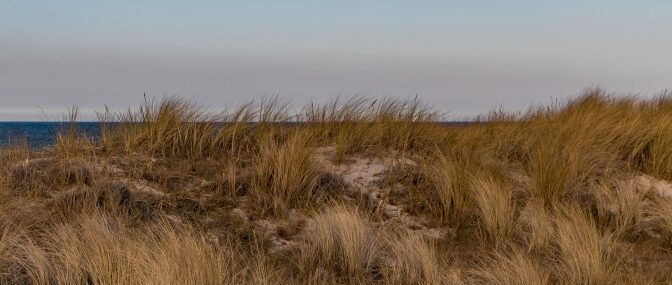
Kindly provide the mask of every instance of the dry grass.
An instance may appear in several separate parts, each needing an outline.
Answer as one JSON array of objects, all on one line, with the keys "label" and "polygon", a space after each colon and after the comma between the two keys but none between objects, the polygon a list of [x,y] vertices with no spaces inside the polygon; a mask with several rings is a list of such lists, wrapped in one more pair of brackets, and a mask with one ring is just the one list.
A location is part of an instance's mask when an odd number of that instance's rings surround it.
[{"label": "dry grass", "polygon": [[659,238],[666,246],[672,246],[672,201],[668,199],[664,199],[660,198],[653,201],[642,210],[644,216],[641,222],[637,224],[639,226],[639,230],[643,232],[647,232],[652,234]]},{"label": "dry grass", "polygon": [[532,285],[549,284],[551,275],[548,269],[543,268],[539,265],[539,261],[535,260],[530,256],[522,252],[515,250],[511,252],[497,252],[490,256],[483,258],[483,264],[475,268],[472,273],[476,282],[484,284],[504,284],[508,285],[521,284],[528,284]]},{"label": "dry grass", "polygon": [[448,281],[450,281],[449,276],[443,276],[437,251],[433,245],[425,240],[422,236],[405,231],[393,230],[389,230],[382,235],[383,242],[388,252],[388,265],[382,267],[383,284],[443,284]]},{"label": "dry grass", "polygon": [[517,222],[518,228],[516,233],[526,246],[528,252],[543,252],[547,251],[555,232],[554,219],[550,212],[545,208],[541,202],[531,199],[520,212]]},{"label": "dry grass", "polygon": [[473,194],[483,235],[483,239],[494,245],[499,245],[507,243],[511,238],[514,232],[515,226],[515,207],[513,199],[512,190],[491,177],[486,176],[484,177],[476,177],[472,179],[471,191]]},{"label": "dry grass", "polygon": [[557,210],[557,216],[555,222],[555,232],[554,239],[557,244],[557,269],[560,273],[560,281],[570,284],[607,284],[611,283],[611,269],[608,260],[608,247],[609,241],[607,237],[603,237],[599,232],[591,218],[587,217],[578,206],[563,206]]},{"label": "dry grass", "polygon": [[302,272],[314,271],[306,275],[316,277],[320,274],[332,275],[336,278],[356,283],[370,281],[379,269],[382,247],[375,232],[364,217],[355,210],[351,210],[343,207],[336,207],[327,210],[315,217],[311,227],[307,229],[307,242],[300,251],[299,267]]},{"label": "dry grass", "polygon": [[[0,278],[1,284],[544,284],[669,283],[672,260],[672,204],[672,151],[672,94],[664,92],[658,98],[646,100],[614,95],[596,88],[572,100],[515,113],[496,111],[478,118],[478,123],[456,126],[437,123],[443,116],[414,98],[377,100],[361,97],[337,99],[323,105],[312,104],[294,113],[289,103],[276,97],[245,104],[234,110],[214,112],[182,99],[147,100],[143,106],[120,113],[101,112],[102,134],[97,140],[82,135],[73,122],[58,135],[55,147],[36,151],[20,145],[0,149]],[[333,149],[329,164],[314,158],[317,149]],[[371,167],[371,173],[351,173],[359,167]],[[77,120],[77,108],[71,109],[69,122]],[[401,166],[394,170],[382,161],[394,161]],[[643,188],[636,177],[653,180]]]},{"label": "dry grass", "polygon": [[422,236],[397,228],[375,228],[362,213],[356,209],[339,206],[332,206],[315,216],[311,226],[306,229],[305,245],[300,248],[297,264],[297,268],[302,275],[310,278],[306,281],[321,283],[329,281],[351,283],[355,284],[377,282],[384,284],[442,284],[445,279],[441,274],[436,250]]},{"label": "dry grass", "polygon": [[307,148],[308,144],[307,138],[301,134],[293,134],[283,142],[279,142],[272,133],[260,139],[258,154],[254,162],[254,173],[251,185],[250,194],[257,202],[259,207],[275,214],[285,213],[292,208],[298,208],[302,205],[309,204],[318,197],[315,191],[319,172],[312,162],[310,150]]},{"label": "dry grass", "polygon": [[442,220],[452,224],[459,225],[466,219],[467,213],[472,204],[470,192],[470,178],[475,170],[470,157],[461,156],[458,154],[447,154],[437,153],[438,158],[434,165],[430,166],[426,174],[431,182],[429,186],[422,190],[429,191],[426,202],[429,206],[431,212],[439,216]]},{"label": "dry grass", "polygon": [[232,246],[228,248],[220,248],[207,241],[204,237],[185,229],[179,230],[160,222],[149,228],[140,231],[128,228],[122,220],[104,215],[81,216],[71,223],[53,224],[40,240],[26,236],[16,237],[17,233],[3,233],[3,241],[9,234],[13,256],[2,259],[3,265],[10,264],[18,268],[6,268],[22,274],[9,274],[3,283],[62,284],[126,284],[135,283],[182,284],[187,283],[210,284],[237,284],[244,280],[247,269],[241,266],[237,249]]}]

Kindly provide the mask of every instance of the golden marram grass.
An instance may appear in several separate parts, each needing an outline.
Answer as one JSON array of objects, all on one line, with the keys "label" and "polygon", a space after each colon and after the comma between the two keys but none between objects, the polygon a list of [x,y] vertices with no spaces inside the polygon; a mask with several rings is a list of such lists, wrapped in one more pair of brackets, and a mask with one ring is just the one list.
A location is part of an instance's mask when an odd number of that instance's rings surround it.
[{"label": "golden marram grass", "polygon": [[479,117],[476,123],[460,126],[440,123],[443,116],[415,100],[353,98],[309,105],[293,114],[287,103],[275,98],[248,104],[230,112],[213,113],[180,98],[169,98],[120,113],[101,113],[102,133],[97,141],[78,134],[75,124],[59,134],[54,148],[33,151],[21,146],[4,147],[0,154],[0,284],[521,284],[641,284],[668,283],[672,275],[672,153],[672,97],[668,92],[647,101],[590,89],[577,99],[516,113],[493,112]]}]

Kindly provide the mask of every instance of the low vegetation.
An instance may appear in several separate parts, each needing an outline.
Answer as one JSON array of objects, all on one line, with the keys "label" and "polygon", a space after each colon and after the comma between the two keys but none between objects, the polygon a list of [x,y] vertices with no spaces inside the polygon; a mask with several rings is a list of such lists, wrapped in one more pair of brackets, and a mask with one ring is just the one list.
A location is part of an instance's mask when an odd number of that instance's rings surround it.
[{"label": "low vegetation", "polygon": [[[0,149],[0,284],[588,284],[669,284],[672,274],[672,94],[665,92],[652,99],[640,99],[593,89],[572,100],[536,107],[519,113],[491,112],[467,124],[443,124],[443,116],[415,99],[342,98],[297,109],[276,97],[243,105],[236,110],[214,113],[180,98],[165,98],[122,113],[100,112],[101,135],[92,138],[78,132],[74,123],[58,135],[55,146],[37,151],[18,144]],[[72,109],[71,121],[76,121],[77,109]]]}]

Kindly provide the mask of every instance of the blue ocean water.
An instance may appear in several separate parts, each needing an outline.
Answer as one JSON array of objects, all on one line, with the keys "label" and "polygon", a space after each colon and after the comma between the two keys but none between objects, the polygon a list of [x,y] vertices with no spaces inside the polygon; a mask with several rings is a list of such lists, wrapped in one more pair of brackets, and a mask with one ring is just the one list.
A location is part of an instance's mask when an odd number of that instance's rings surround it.
[{"label": "blue ocean water", "polygon": [[[51,146],[55,143],[56,135],[59,130],[67,130],[70,124],[67,122],[0,122],[0,147],[18,144],[27,144],[30,148],[37,149]],[[100,123],[96,122],[78,122],[77,125],[78,132],[93,138],[97,138],[100,134]]]}]

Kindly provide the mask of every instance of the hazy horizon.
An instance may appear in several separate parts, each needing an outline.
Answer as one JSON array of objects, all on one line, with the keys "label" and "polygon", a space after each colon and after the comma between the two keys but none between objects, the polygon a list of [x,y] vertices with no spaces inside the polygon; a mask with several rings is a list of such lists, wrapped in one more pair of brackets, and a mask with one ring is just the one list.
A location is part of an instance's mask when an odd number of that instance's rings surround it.
[{"label": "hazy horizon", "polygon": [[86,116],[107,106],[117,110],[142,104],[144,92],[150,97],[179,95],[195,100],[212,109],[220,109],[274,94],[292,101],[297,109],[310,101],[323,102],[339,94],[378,97],[409,97],[417,95],[425,102],[458,118],[479,114],[495,108],[518,109],[560,98],[574,97],[587,87],[601,86],[609,91],[650,96],[672,86],[671,23],[668,14],[672,7],[669,1],[562,1],[501,1],[491,4],[486,1],[353,1],[324,2],[320,1],[145,1],[138,3],[129,0],[109,2],[73,1],[9,1],[0,2],[0,121],[56,119],[71,106],[79,106]]}]

